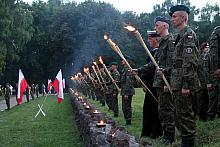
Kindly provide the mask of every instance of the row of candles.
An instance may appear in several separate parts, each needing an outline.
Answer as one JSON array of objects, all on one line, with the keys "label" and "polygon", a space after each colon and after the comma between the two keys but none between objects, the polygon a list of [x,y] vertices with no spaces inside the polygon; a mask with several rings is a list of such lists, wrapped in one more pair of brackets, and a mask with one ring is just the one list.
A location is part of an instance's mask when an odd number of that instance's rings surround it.
[{"label": "row of candles", "polygon": [[[76,95],[74,96],[78,98],[76,99],[81,102],[83,106],[84,109],[88,111],[92,112],[93,116],[94,115],[102,113],[100,112],[96,109],[92,110],[94,109],[91,109],[91,107],[88,102],[89,101],[84,100],[86,99],[82,97],[84,96],[78,96],[80,95],[76,92],[72,94]],[[97,127],[102,128],[100,127],[105,127],[106,126],[106,122],[104,120],[100,119],[96,125]]]},{"label": "row of candles", "polygon": [[[121,132],[120,128],[116,128],[118,127],[114,128],[110,127],[110,129],[108,133],[107,132],[107,125],[108,125],[112,126],[111,125],[106,123],[105,119],[103,118],[104,119],[100,119],[96,124],[96,125],[98,128],[102,128],[101,129],[105,135],[109,134],[110,135],[112,139],[116,137],[116,135],[120,130]],[[96,109],[92,109],[88,102],[84,97],[79,95],[77,91],[76,93],[73,89],[70,88],[71,93],[76,97],[79,102],[81,102],[81,105],[82,103],[84,109],[91,112],[94,116],[97,116],[102,113]]]}]

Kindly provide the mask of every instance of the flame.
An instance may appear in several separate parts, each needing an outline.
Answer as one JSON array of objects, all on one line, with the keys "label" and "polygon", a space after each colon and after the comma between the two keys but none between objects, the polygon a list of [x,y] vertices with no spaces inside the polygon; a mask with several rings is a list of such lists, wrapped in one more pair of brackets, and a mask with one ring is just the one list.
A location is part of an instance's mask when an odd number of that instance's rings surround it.
[{"label": "flame", "polygon": [[92,113],[98,113],[98,110],[96,110]]},{"label": "flame", "polygon": [[102,120],[101,119],[100,124],[104,124],[104,121]]},{"label": "flame", "polygon": [[107,40],[108,39],[107,35],[104,35],[104,39]]},{"label": "flame", "polygon": [[131,32],[135,31],[136,29],[133,27],[129,25],[125,27],[124,28]]},{"label": "flame", "polygon": [[103,63],[103,61],[100,55],[99,60],[102,65]]}]

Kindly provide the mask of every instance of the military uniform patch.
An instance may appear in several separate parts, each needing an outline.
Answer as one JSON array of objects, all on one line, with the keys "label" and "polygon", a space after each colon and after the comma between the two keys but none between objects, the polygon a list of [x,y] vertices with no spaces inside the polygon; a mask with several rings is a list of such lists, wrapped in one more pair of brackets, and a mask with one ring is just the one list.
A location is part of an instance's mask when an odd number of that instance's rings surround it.
[{"label": "military uniform patch", "polygon": [[192,52],[192,48],[187,48],[185,49],[186,53],[191,54]]},{"label": "military uniform patch", "polygon": [[189,39],[193,38],[192,35],[188,35],[187,38]]}]

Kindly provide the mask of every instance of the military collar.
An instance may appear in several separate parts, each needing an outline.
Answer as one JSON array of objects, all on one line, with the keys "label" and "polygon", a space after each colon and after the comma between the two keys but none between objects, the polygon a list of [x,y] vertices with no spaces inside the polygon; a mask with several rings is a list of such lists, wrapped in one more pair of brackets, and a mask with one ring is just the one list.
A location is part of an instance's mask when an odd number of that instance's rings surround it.
[{"label": "military collar", "polygon": [[182,36],[183,36],[186,31],[189,27],[190,26],[185,26],[183,30],[181,31],[179,31],[179,35]]}]

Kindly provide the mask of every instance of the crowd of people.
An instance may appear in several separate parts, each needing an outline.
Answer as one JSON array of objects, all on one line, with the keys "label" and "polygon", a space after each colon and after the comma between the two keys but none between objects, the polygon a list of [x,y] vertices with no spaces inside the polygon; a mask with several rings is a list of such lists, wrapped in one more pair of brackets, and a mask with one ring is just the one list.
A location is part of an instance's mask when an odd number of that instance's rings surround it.
[{"label": "crowd of people", "polygon": [[[196,130],[196,118],[202,121],[214,120],[216,116],[220,117],[220,98],[219,94],[220,80],[220,26],[215,27],[208,41],[200,45],[196,33],[188,25],[188,21],[190,12],[189,8],[184,5],[177,5],[170,8],[170,12],[171,20],[163,16],[159,16],[155,18],[155,31],[148,31],[148,41],[151,48],[151,52],[159,67],[156,67],[153,62],[149,59],[148,63],[142,67],[130,70],[124,60],[120,61],[123,69],[118,72],[118,62],[112,62],[108,70],[113,78],[109,77],[104,68],[100,67],[102,78],[99,79],[98,75],[91,71],[91,75],[87,73],[80,77],[74,80],[74,86],[90,98],[96,99],[101,102],[104,107],[106,103],[109,109],[114,112],[114,117],[118,117],[118,95],[120,91],[122,98],[122,109],[126,125],[132,125],[132,98],[135,93],[134,84],[135,86],[135,76],[139,75],[152,93],[146,91],[143,108],[143,127],[141,137],[148,137],[155,138],[162,136],[164,145],[171,145],[175,140],[175,127],[179,132],[182,139],[182,147],[191,147],[195,146]],[[171,25],[178,31],[178,35],[169,34],[169,29]],[[120,86],[121,90],[119,91],[116,85]],[[164,82],[165,80],[169,83]]]},{"label": "crowd of people", "polygon": [[[17,90],[18,90],[17,87],[17,83],[14,89],[9,83],[6,83],[5,86],[1,86],[0,84],[0,96],[4,97],[6,102],[7,109],[5,110],[10,110],[11,106],[10,108],[10,98],[14,95],[17,102],[18,105]],[[28,102],[30,101],[30,97],[33,101],[34,99],[39,97],[39,93],[40,93],[44,96],[46,93],[46,88],[44,84],[42,84],[41,89],[41,91],[38,84],[31,84],[31,85],[27,87],[25,93],[27,103]],[[51,93],[51,89],[50,91],[47,93]]]}]

